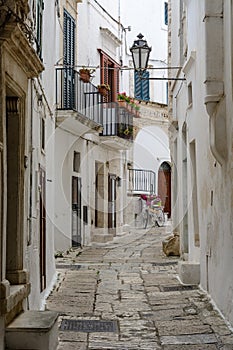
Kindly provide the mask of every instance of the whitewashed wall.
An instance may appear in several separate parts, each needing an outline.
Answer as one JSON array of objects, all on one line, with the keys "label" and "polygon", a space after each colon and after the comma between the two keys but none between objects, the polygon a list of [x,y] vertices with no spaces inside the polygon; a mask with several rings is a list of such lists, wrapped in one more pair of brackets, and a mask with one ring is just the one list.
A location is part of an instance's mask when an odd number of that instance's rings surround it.
[{"label": "whitewashed wall", "polygon": [[[157,185],[158,176],[158,172],[160,165],[164,162],[170,162],[170,157],[169,142],[168,135],[158,126],[153,125],[149,126],[143,128],[138,134],[135,140],[134,147],[134,168],[139,169],[153,170],[156,174],[156,187]],[[158,191],[157,186],[155,191]]]},{"label": "whitewashed wall", "polygon": [[[54,112],[55,102],[55,70],[54,66],[59,57],[56,54],[56,33],[59,29],[54,2],[45,0],[44,4],[43,21],[43,43],[42,56],[45,69],[40,78],[40,85],[37,79],[33,80],[29,93],[28,109],[31,116],[32,124],[28,126],[28,132],[32,126],[32,138],[28,133],[28,151],[32,158],[31,193],[31,200],[29,199],[30,193],[30,189],[28,189],[28,217],[31,223],[28,226],[28,232],[26,254],[25,258],[30,275],[31,291],[29,298],[29,305],[30,309],[39,309],[43,307],[45,297],[49,293],[55,282],[56,274],[54,256],[54,156],[54,144],[55,116]],[[39,218],[40,214],[39,203],[40,198],[39,175],[39,165],[43,167],[46,172],[46,289],[40,294],[39,255],[40,257],[40,231]],[[42,117],[45,121],[45,150],[41,150],[41,140],[42,136],[41,121]]]},{"label": "whitewashed wall", "polygon": [[[102,34],[100,28],[108,28],[114,36],[119,38],[119,27],[117,23],[109,17],[103,9],[99,6],[98,6],[94,0],[84,0],[78,6],[78,21],[77,26],[78,38],[77,42],[78,58],[78,67],[87,66],[96,68],[96,72],[94,73],[94,77],[92,81],[94,85],[98,85],[100,82],[100,56],[97,49],[101,48],[114,59],[119,62],[119,46],[113,43],[115,42]],[[98,2],[117,22],[119,13],[118,5],[118,1],[112,1],[102,0]]]},{"label": "whitewashed wall", "polygon": [[[233,310],[232,299],[233,281],[231,268],[233,261],[232,234],[232,117],[231,113],[232,109],[232,67],[231,63],[232,55],[232,4],[228,1],[198,1],[194,0],[186,2],[187,40],[187,56],[184,63],[183,71],[186,75],[186,82],[178,82],[172,86],[173,92],[173,116],[178,122],[178,131],[173,130],[174,151],[172,158],[176,160],[177,174],[177,180],[174,184],[178,189],[177,207],[174,222],[180,233],[183,242],[184,236],[183,220],[187,210],[188,220],[188,249],[187,253],[188,263],[200,263],[200,282],[202,287],[207,290],[225,317],[233,324]],[[172,22],[171,61],[173,65],[180,62],[179,42],[178,33],[180,22],[178,1],[172,0]],[[184,177],[184,154],[185,150],[187,154],[187,178]],[[187,147],[184,146],[183,133],[186,127],[187,136]],[[187,207],[184,209],[184,191],[187,192]],[[193,196],[196,191],[197,204],[193,207]],[[196,146],[196,157],[192,153],[194,141]],[[199,245],[194,238],[198,232],[200,239]],[[192,102],[190,98],[190,82],[192,86]],[[194,173],[196,173],[196,188],[195,190]],[[223,18],[215,15],[223,12]],[[222,85],[224,89],[224,97],[221,92]],[[211,23],[213,23],[212,29],[208,30]],[[217,154],[222,150],[221,158]],[[223,149],[226,141],[227,150]],[[219,36],[222,30],[221,39]],[[195,229],[195,219],[197,224]]]}]

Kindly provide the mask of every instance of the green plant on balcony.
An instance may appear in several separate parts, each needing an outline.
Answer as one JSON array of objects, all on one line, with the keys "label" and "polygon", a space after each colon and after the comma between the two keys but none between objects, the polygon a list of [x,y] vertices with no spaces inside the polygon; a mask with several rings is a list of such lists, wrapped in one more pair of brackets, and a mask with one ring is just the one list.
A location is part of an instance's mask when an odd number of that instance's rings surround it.
[{"label": "green plant on balcony", "polygon": [[121,93],[119,93],[117,97],[118,102],[122,107],[126,108],[131,112],[136,115],[140,114],[139,113],[140,108],[139,103],[138,101],[128,96],[127,96],[125,92]]},{"label": "green plant on balcony", "polygon": [[119,132],[119,136],[123,137],[124,138],[130,138],[133,134],[133,127],[128,125],[126,125],[122,123],[121,125],[120,123]]},{"label": "green plant on balcony", "polygon": [[126,95],[126,94],[124,91],[123,93],[119,93],[117,97],[118,102],[121,101],[125,101],[126,103],[130,103],[130,97]]}]

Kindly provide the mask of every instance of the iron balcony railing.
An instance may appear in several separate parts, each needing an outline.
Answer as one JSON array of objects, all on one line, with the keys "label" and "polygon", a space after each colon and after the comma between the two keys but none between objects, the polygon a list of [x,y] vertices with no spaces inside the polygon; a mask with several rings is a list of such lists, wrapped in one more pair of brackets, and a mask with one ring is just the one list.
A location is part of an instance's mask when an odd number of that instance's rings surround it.
[{"label": "iron balcony railing", "polygon": [[102,125],[102,114],[101,109],[102,107],[100,103],[101,97],[98,92],[98,89],[91,83],[85,83],[79,79],[79,73],[74,69],[70,67],[60,67],[56,69],[56,105],[58,110],[73,110],[78,112],[82,115],[91,120],[97,123]]},{"label": "iron balcony railing", "polygon": [[117,136],[129,140],[133,140],[133,115],[126,108],[121,108],[117,102],[105,103],[103,98],[99,93],[97,87],[90,83],[85,83],[80,80],[78,71],[70,67],[58,67],[56,70],[56,104],[57,110],[71,110],[76,111],[87,118],[103,126],[102,136]]},{"label": "iron balcony railing", "polygon": [[155,172],[150,170],[136,169],[129,169],[129,183],[131,187],[130,189],[132,192],[143,193],[151,194],[155,193],[156,185],[156,174]]},{"label": "iron balcony railing", "polygon": [[104,136],[117,136],[127,140],[132,141],[133,139],[133,115],[124,108],[120,108],[118,103],[117,102],[114,102],[110,103],[103,103],[102,105],[103,121],[103,131],[101,135]]}]

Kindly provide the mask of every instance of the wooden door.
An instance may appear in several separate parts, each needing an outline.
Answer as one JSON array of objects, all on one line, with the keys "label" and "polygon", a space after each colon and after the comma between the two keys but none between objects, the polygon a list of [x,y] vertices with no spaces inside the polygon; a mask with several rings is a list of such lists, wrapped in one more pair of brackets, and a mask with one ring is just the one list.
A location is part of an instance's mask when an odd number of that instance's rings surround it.
[{"label": "wooden door", "polygon": [[161,198],[162,204],[164,207],[164,212],[167,213],[169,218],[171,215],[171,169],[170,165],[166,162],[165,162],[163,163],[162,163],[159,169],[158,176],[158,194]]},{"label": "wooden door", "polygon": [[113,234],[116,230],[116,175],[112,174],[109,174],[108,177],[108,227],[110,232],[113,231]]},{"label": "wooden door", "polygon": [[81,246],[81,178],[77,177],[72,177],[72,246]]}]

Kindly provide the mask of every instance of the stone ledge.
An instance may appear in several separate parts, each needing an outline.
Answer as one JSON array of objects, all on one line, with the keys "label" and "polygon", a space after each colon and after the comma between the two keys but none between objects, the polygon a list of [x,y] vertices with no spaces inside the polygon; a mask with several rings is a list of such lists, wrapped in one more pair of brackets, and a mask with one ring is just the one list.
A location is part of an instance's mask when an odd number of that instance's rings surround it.
[{"label": "stone ledge", "polygon": [[178,264],[178,269],[179,277],[181,281],[183,284],[198,285],[200,282],[200,265],[199,263],[195,263],[184,261],[179,261]]},{"label": "stone ledge", "polygon": [[16,332],[14,331],[23,332],[27,332],[34,331],[39,332],[44,331],[48,331],[52,328],[56,321],[58,317],[58,313],[57,312],[49,311],[36,311],[30,310],[32,311],[27,311],[18,316],[10,325],[6,328],[7,332]]},{"label": "stone ledge", "polygon": [[6,329],[6,344],[8,348],[17,349],[26,349],[49,350],[56,350],[58,343],[58,313],[51,311],[26,311],[17,317]]}]

